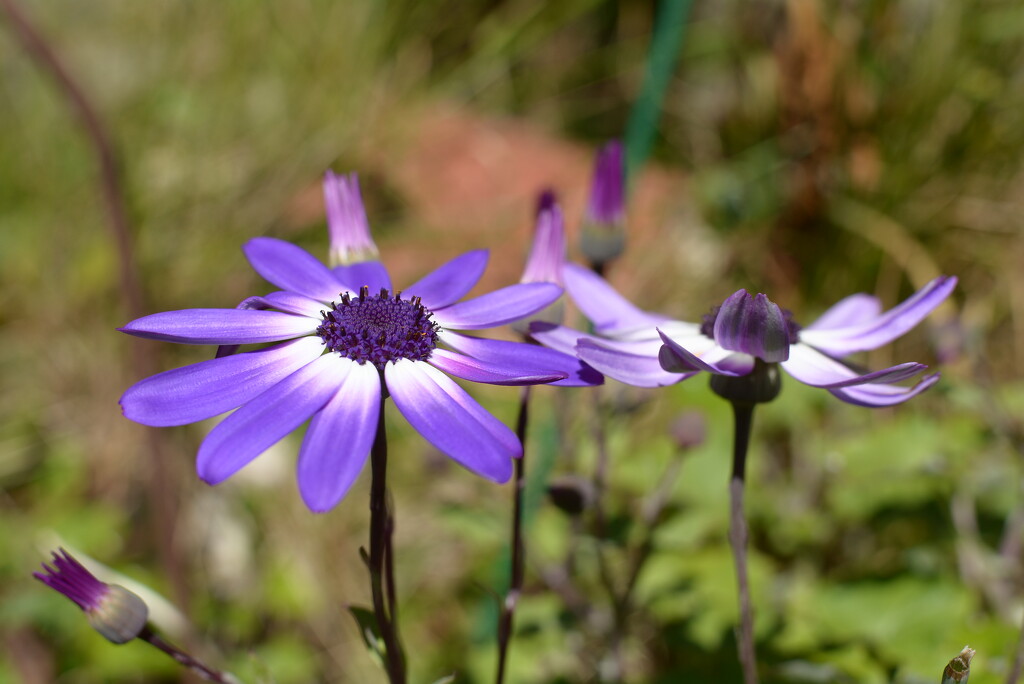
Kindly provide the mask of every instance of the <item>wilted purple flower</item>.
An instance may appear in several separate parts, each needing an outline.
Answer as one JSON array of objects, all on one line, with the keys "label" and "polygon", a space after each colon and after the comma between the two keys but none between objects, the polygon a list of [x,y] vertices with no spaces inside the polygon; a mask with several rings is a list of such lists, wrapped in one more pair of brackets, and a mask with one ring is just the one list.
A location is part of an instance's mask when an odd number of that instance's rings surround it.
[{"label": "wilted purple flower", "polygon": [[[578,361],[536,345],[482,339],[454,332],[492,328],[532,314],[557,299],[562,289],[550,283],[517,284],[457,304],[481,278],[488,257],[485,250],[460,255],[401,292],[392,291],[387,269],[374,260],[329,268],[298,246],[271,238],[255,238],[243,248],[255,271],[282,290],[246,300],[237,309],[198,309],[158,313],[133,321],[120,330],[136,336],[181,343],[226,345],[278,343],[265,348],[206,361],[153,376],[131,387],[120,400],[125,417],[150,426],[184,425],[239,408],[214,428],[202,443],[197,458],[198,475],[209,484],[219,484],[312,416],[298,458],[298,483],[302,497],[312,511],[327,511],[341,500],[364,465],[375,436],[382,393],[385,389],[401,413],[429,442],[468,469],[490,480],[504,482],[512,475],[512,458],[520,455],[523,447],[510,429],[488,413],[445,373],[470,381],[508,386],[554,382],[577,372]],[[328,214],[335,252],[352,255],[362,244],[362,208],[354,180],[327,175],[324,193],[343,197]]]},{"label": "wilted purple flower", "polygon": [[623,252],[625,241],[625,164],[623,146],[618,140],[612,140],[597,153],[592,186],[581,233],[581,251],[590,262],[601,266],[619,256]]},{"label": "wilted purple flower", "polygon": [[566,292],[595,327],[593,336],[567,327],[533,324],[532,335],[543,344],[565,352],[575,348],[579,357],[603,374],[635,386],[654,387],[674,384],[703,371],[734,377],[751,373],[756,357],[767,363],[779,363],[786,372],[805,384],[825,388],[844,401],[865,406],[884,406],[901,403],[936,383],[939,374],[925,376],[916,386],[908,388],[892,385],[926,369],[923,364],[909,363],[865,375],[853,370],[837,357],[882,346],[909,331],[949,296],[956,284],[956,277],[938,277],[898,306],[882,314],[879,299],[860,293],[840,301],[813,323],[801,329],[788,313],[762,295],[752,296],[741,289],[698,324],[680,321],[640,310],[614,290],[603,278],[580,266],[566,263],[563,273]]},{"label": "wilted purple flower", "polygon": [[119,585],[103,583],[93,575],[63,548],[58,552],[53,552],[53,567],[43,564],[43,572],[32,573],[34,577],[76,603],[86,614],[89,624],[107,639],[116,644],[122,644],[137,638],[147,625],[148,608],[141,598]]}]

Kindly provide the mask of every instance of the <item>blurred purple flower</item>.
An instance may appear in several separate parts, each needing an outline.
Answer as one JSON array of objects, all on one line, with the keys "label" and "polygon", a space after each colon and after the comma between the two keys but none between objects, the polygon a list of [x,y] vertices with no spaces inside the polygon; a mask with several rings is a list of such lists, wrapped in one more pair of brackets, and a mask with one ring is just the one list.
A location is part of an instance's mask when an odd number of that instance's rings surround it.
[{"label": "blurred purple flower", "polygon": [[104,583],[93,575],[64,549],[52,553],[53,567],[43,564],[43,572],[36,572],[32,575],[37,579],[74,602],[84,611],[91,626],[113,643],[120,644],[130,641],[138,636],[147,625],[148,609],[144,601],[135,594],[118,585]]},{"label": "blurred purple flower", "polygon": [[595,266],[600,267],[618,257],[623,251],[625,244],[625,168],[624,151],[621,142],[613,140],[600,149],[597,156],[591,190],[581,232],[581,252]]},{"label": "blurred purple flower", "polygon": [[[517,284],[458,303],[476,285],[487,263],[487,251],[472,251],[455,258],[401,292],[393,292],[387,270],[376,260],[344,263],[331,269],[301,248],[274,238],[255,238],[243,248],[255,271],[282,290],[246,300],[235,309],[197,309],[159,313],[133,321],[120,330],[136,336],[179,343],[229,345],[279,343],[252,351],[217,358],[155,375],[129,388],[120,400],[125,417],[148,426],[166,426],[190,424],[239,408],[211,431],[198,450],[197,474],[209,484],[219,484],[311,417],[297,464],[299,491],[311,511],[327,511],[340,501],[362,469],[375,437],[382,393],[385,388],[400,412],[429,442],[468,469],[488,479],[504,483],[523,448],[512,431],[473,400],[448,374],[465,380],[502,385],[538,384],[561,380],[577,372],[578,360],[535,345],[477,338],[454,331],[490,329],[529,315],[557,300],[562,289],[551,283]],[[325,183],[333,251],[341,260],[373,254],[355,179],[328,174]]]}]

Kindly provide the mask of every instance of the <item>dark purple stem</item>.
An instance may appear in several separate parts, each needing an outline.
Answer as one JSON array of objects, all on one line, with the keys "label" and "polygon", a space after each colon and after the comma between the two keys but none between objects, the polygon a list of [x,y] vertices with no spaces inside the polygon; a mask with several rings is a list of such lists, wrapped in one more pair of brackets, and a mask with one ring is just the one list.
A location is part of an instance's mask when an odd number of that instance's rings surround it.
[{"label": "dark purple stem", "polygon": [[371,451],[371,468],[372,472],[370,506],[371,513],[369,566],[374,612],[378,629],[385,646],[385,665],[391,684],[406,684],[406,665],[396,623],[395,596],[391,539],[394,523],[388,502],[388,494],[386,485],[387,463],[387,446],[384,411],[386,398],[382,396],[380,406],[376,436]]},{"label": "dark purple stem", "polygon": [[737,645],[745,684],[757,684],[758,680],[753,632],[753,615],[748,578],[747,555],[748,530],[745,518],[743,496],[744,492],[745,464],[753,421],[754,403],[732,401],[735,427],[732,472],[729,485],[730,499],[730,517],[729,538],[734,558],[740,603],[740,622],[737,632]]},{"label": "dark purple stem", "polygon": [[520,409],[517,421],[516,433],[523,447],[523,455],[515,460],[513,514],[511,533],[511,541],[510,582],[508,591],[502,604],[497,633],[499,650],[496,680],[496,684],[504,683],[507,654],[513,631],[514,621],[514,613],[524,584],[525,548],[522,532],[523,502],[525,487],[526,438],[530,395],[530,386],[523,386],[521,394]]},{"label": "dark purple stem", "polygon": [[147,627],[139,634],[138,638],[144,640],[168,655],[180,664],[204,679],[208,681],[224,684],[237,684],[237,680],[231,676],[208,667],[193,657],[161,638]]},{"label": "dark purple stem", "polygon": [[[108,222],[118,256],[120,290],[128,319],[137,319],[145,314],[144,297],[135,260],[131,225],[115,148],[109,133],[83,89],[78,85],[57,54],[20,8],[16,0],[0,0],[0,6],[7,15],[13,31],[31,57],[52,78],[80,121],[89,140],[92,144],[99,167],[99,181],[108,216]],[[175,521],[177,514],[172,474],[165,465],[162,444],[157,432],[149,430],[149,449],[152,453],[149,495],[154,511],[154,535],[162,564],[168,571],[178,605],[188,605],[188,593],[183,570],[173,545]],[[137,378],[152,375],[156,367],[155,359],[142,339],[132,338],[128,341],[130,351],[132,372]]]}]

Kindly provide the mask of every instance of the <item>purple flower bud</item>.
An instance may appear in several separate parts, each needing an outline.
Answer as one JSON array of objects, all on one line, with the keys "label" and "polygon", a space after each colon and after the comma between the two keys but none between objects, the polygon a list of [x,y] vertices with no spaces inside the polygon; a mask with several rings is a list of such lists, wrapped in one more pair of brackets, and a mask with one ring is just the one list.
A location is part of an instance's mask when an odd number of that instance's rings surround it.
[{"label": "purple flower bud", "polygon": [[53,567],[43,564],[44,572],[33,573],[34,577],[73,601],[85,612],[90,625],[112,643],[122,644],[137,638],[147,625],[148,608],[141,598],[119,585],[105,583],[99,580],[66,551],[53,552]]},{"label": "purple flower bud", "polygon": [[786,361],[789,357],[790,344],[796,341],[791,338],[789,320],[780,307],[772,302],[763,293],[752,296],[745,290],[739,290],[728,298],[721,307],[714,322],[713,333],[714,340],[726,350],[743,352],[769,363]]},{"label": "purple flower bud", "polygon": [[602,265],[619,256],[624,249],[625,237],[625,172],[623,146],[619,141],[612,140],[599,151],[596,162],[592,187],[581,236],[581,251],[592,264]]},{"label": "purple flower bud", "polygon": [[562,272],[567,252],[563,213],[552,191],[546,189],[539,198],[533,242],[520,283],[548,282],[563,286]]},{"label": "purple flower bud", "polygon": [[367,218],[361,196],[357,174],[339,175],[328,169],[324,176],[323,186],[330,242],[330,262],[332,266],[347,265],[360,262],[378,260],[379,252],[371,237]]}]

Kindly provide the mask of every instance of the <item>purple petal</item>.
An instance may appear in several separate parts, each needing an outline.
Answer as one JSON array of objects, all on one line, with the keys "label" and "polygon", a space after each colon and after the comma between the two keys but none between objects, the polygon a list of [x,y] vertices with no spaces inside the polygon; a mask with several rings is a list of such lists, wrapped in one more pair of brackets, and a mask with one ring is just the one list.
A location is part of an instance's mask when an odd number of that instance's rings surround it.
[{"label": "purple petal", "polygon": [[811,386],[827,388],[839,388],[870,383],[889,384],[905,380],[923,371],[927,366],[917,363],[905,363],[882,370],[860,375],[838,361],[804,344],[798,344],[791,347],[789,359],[781,364],[787,373],[799,381]]},{"label": "purple petal", "polygon": [[875,349],[901,336],[913,328],[949,296],[957,283],[956,277],[942,276],[933,280],[902,303],[886,312],[867,321],[863,321],[842,327],[834,327],[826,330],[814,328],[801,331],[800,340],[833,356],[843,356],[854,352]]},{"label": "purple petal", "polygon": [[269,348],[206,361],[161,373],[140,381],[126,391],[119,402],[126,418],[150,426],[166,426],[183,425],[207,419],[233,409],[251,400],[298,369],[310,363],[323,353],[323,343],[316,337],[306,337]]},{"label": "purple petal", "polygon": [[133,321],[118,330],[137,337],[189,344],[237,344],[275,342],[314,333],[320,322],[309,317],[271,311],[232,309],[188,309],[153,314]]},{"label": "purple petal", "polygon": [[387,387],[398,409],[416,430],[434,446],[474,473],[496,482],[506,482],[513,472],[512,459],[522,455],[522,447],[514,433],[485,410],[452,380],[428,364],[403,359],[384,368]]},{"label": "purple petal", "polygon": [[652,328],[668,318],[642,311],[613,289],[609,283],[588,269],[573,263],[568,263],[564,265],[563,276],[566,290],[576,305],[593,324],[596,331],[603,333],[640,328]]},{"label": "purple petal", "polygon": [[710,372],[721,375],[738,376],[750,373],[754,365],[754,358],[747,354],[734,352],[715,345],[698,353],[687,349],[664,333],[659,331],[664,344],[659,351],[658,356],[662,368],[677,373],[692,373],[698,371]]},{"label": "purple petal", "polygon": [[881,302],[875,297],[861,292],[844,298],[827,310],[816,320],[803,329],[808,330],[824,330],[843,327],[867,322],[879,315],[881,311]]},{"label": "purple petal", "polygon": [[405,290],[406,295],[420,297],[424,306],[429,309],[434,310],[448,306],[465,296],[476,284],[482,276],[488,260],[488,252],[484,250],[475,250],[461,255],[441,266]]},{"label": "purple petal", "polygon": [[530,335],[533,339],[549,348],[571,356],[575,356],[576,345],[580,339],[592,337],[585,333],[571,328],[540,321],[535,321],[530,324]]},{"label": "purple petal", "polygon": [[[322,302],[290,291],[276,291],[263,296],[251,297],[244,301],[238,308],[266,309],[271,308],[290,313],[307,316],[314,319],[320,319],[324,310],[329,308]],[[242,304],[249,304],[243,308]]]},{"label": "purple petal", "polygon": [[328,353],[311,362],[241,407],[216,426],[201,444],[197,457],[197,471],[200,478],[212,485],[222,482],[303,423],[324,406],[342,384],[356,362],[334,353]]},{"label": "purple petal", "polygon": [[[530,368],[553,369],[566,375],[565,379],[550,384],[563,387],[580,386],[590,386],[602,384],[604,380],[602,375],[592,368],[578,359],[573,350],[571,355],[536,345],[498,340],[489,340],[462,335],[449,331],[441,331],[440,336],[441,341],[460,352],[479,359],[521,369]],[[569,349],[574,350],[576,340],[575,336]]]},{"label": "purple petal", "polygon": [[442,327],[467,330],[491,328],[520,319],[542,309],[557,300],[563,291],[559,286],[549,283],[529,283],[509,286],[442,309],[434,309],[434,318]]},{"label": "purple petal", "polygon": [[337,278],[330,269],[302,248],[287,242],[273,238],[262,237],[252,239],[242,248],[253,267],[263,278],[282,289],[294,292],[325,302],[335,301],[341,292],[347,289]]},{"label": "purple petal", "polygon": [[767,362],[776,362],[785,361],[789,354],[790,339],[787,322],[781,308],[760,293],[753,297],[744,290],[739,290],[728,298],[721,307],[714,324],[714,339],[722,348],[755,356]]},{"label": "purple petal", "polygon": [[324,512],[334,507],[345,495],[363,468],[374,441],[380,412],[381,380],[378,370],[371,364],[351,364],[350,371],[337,392],[313,418],[307,431],[299,455],[297,469],[298,486],[303,499],[309,509],[315,512]]},{"label": "purple petal", "polygon": [[340,281],[351,286],[353,292],[358,292],[361,287],[366,286],[373,295],[377,293],[382,289],[392,291],[391,280],[387,270],[380,261],[364,261],[347,265],[337,266],[333,269]]},{"label": "purple petal", "polygon": [[536,367],[524,367],[513,364],[481,360],[439,348],[433,351],[428,363],[451,375],[468,381],[500,385],[509,385],[514,386],[544,384],[567,378],[567,373],[549,369],[543,370]]},{"label": "purple petal", "polygon": [[566,240],[562,210],[550,193],[546,193],[542,196],[536,220],[533,242],[524,270],[521,282],[551,282],[559,285],[563,285],[562,272],[566,257]]},{"label": "purple petal", "polygon": [[675,384],[689,377],[694,373],[680,375],[666,371],[662,368],[657,356],[632,354],[615,349],[610,343],[599,343],[591,339],[580,339],[577,348],[577,353],[580,358],[600,372],[621,382],[640,387],[657,387]]},{"label": "purple petal", "polygon": [[829,389],[828,391],[841,400],[848,403],[871,408],[892,406],[904,402],[926,390],[938,381],[940,374],[936,373],[926,376],[914,386],[909,388],[885,384],[868,384],[838,389]]}]

